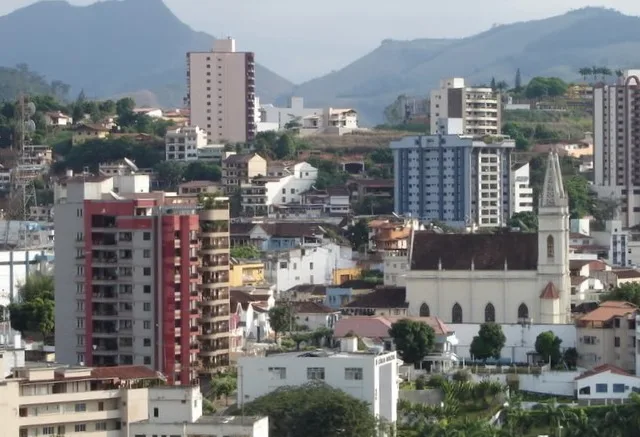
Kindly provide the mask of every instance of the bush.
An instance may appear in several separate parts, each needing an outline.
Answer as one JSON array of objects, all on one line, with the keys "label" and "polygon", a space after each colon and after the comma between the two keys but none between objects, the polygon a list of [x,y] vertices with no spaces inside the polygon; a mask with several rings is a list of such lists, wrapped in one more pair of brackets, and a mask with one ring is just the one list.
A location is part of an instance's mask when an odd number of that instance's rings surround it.
[{"label": "bush", "polygon": [[417,390],[423,390],[428,387],[428,383],[427,379],[425,375],[421,375],[416,379],[415,384],[416,391]]},{"label": "bush", "polygon": [[442,388],[445,383],[447,380],[444,376],[436,374],[437,375],[432,375],[427,382],[427,387],[432,388]]},{"label": "bush", "polygon": [[454,381],[461,382],[470,382],[472,378],[471,374],[468,370],[464,369],[463,370],[459,370],[453,374],[452,378]]}]

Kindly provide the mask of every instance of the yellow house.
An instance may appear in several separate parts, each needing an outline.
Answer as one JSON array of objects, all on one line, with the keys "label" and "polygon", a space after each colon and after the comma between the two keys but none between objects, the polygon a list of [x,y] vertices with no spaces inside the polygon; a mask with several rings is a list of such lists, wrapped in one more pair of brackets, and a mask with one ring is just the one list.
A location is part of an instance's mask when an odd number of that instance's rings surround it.
[{"label": "yellow house", "polygon": [[231,260],[229,279],[230,287],[253,286],[264,282],[264,263],[260,261],[248,260],[241,260],[233,258]]},{"label": "yellow house", "polygon": [[77,145],[85,142],[89,140],[100,139],[105,139],[109,135],[110,131],[109,129],[101,125],[93,124],[81,124],[75,128],[72,137],[72,144]]},{"label": "yellow house", "polygon": [[354,268],[333,269],[333,284],[340,285],[347,281],[360,278],[362,274],[362,269],[358,267]]}]

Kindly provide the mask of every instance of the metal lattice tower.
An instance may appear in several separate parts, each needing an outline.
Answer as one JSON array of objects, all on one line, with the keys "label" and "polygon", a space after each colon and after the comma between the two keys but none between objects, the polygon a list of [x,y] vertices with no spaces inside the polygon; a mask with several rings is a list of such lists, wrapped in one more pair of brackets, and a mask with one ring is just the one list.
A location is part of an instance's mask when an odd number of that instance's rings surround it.
[{"label": "metal lattice tower", "polygon": [[31,118],[35,113],[35,105],[31,102],[27,102],[25,95],[20,95],[18,103],[18,119],[16,125],[18,137],[18,142],[16,149],[16,162],[14,167],[11,171],[11,186],[10,199],[6,215],[7,225],[4,244],[6,248],[9,244],[10,232],[10,220],[19,221],[19,231],[18,245],[25,247],[29,246],[27,225],[26,221],[29,217],[29,208],[37,205],[36,189],[34,183],[34,170],[27,147],[31,142],[30,136],[35,130],[35,123]]}]

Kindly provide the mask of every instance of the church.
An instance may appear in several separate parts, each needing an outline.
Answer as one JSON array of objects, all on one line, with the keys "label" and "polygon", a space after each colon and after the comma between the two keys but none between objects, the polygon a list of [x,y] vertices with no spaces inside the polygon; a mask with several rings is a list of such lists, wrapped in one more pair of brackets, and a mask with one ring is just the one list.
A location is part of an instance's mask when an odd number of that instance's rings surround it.
[{"label": "church", "polygon": [[447,323],[529,323],[564,324],[570,322],[571,290],[569,272],[569,214],[568,199],[564,190],[558,154],[552,153],[548,157],[543,190],[539,202],[539,228],[537,233],[505,232],[494,234],[438,234],[426,231],[416,231],[411,238],[409,269],[406,275],[406,298],[409,304],[409,314],[415,316],[437,316]]}]

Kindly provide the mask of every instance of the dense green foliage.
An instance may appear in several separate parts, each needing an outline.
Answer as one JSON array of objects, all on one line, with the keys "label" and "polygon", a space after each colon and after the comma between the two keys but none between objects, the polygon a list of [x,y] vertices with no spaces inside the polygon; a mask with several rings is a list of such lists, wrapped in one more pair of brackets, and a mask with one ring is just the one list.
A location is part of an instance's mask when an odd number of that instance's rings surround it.
[{"label": "dense green foliage", "polygon": [[550,363],[553,367],[559,363],[562,356],[560,348],[561,346],[562,340],[551,331],[547,331],[539,334],[536,339],[535,344],[535,349],[545,362]]},{"label": "dense green foliage", "polygon": [[341,169],[337,162],[314,157],[310,157],[307,161],[309,164],[318,169],[318,176],[315,185],[317,189],[324,189],[335,186],[344,186],[349,178],[349,175]]},{"label": "dense green foliage", "polygon": [[347,239],[351,242],[352,248],[359,251],[366,250],[369,242],[369,229],[366,220],[360,219],[354,224],[348,227],[347,232]]},{"label": "dense green foliage", "polygon": [[54,280],[52,275],[40,273],[33,273],[27,277],[25,283],[20,286],[17,301],[9,305],[10,319],[12,328],[24,334],[27,332],[36,333],[40,333],[45,341],[54,331]]},{"label": "dense green foliage", "polygon": [[219,166],[210,162],[196,161],[187,163],[176,161],[160,161],[152,167],[157,173],[157,179],[161,187],[167,189],[174,189],[182,182],[186,182],[198,180],[201,181],[220,181],[221,177],[221,170]]},{"label": "dense green foliage", "polygon": [[233,258],[244,259],[260,259],[260,252],[255,246],[249,245],[251,246],[244,246],[236,247],[231,249],[230,254]]},{"label": "dense green foliage", "polygon": [[535,77],[530,80],[525,89],[525,94],[528,99],[539,99],[545,97],[558,97],[564,95],[567,89],[567,83],[560,79],[555,77]]},{"label": "dense green foliage", "polygon": [[403,319],[393,324],[389,332],[390,337],[392,337],[397,351],[404,362],[410,364],[418,365],[427,354],[433,349],[435,341],[434,329],[425,323],[407,319]]},{"label": "dense green foliage", "polygon": [[272,437],[289,437],[293,436],[320,437],[330,436],[335,437],[342,435],[352,437],[375,437],[380,428],[380,424],[370,411],[368,404],[352,397],[341,390],[333,388],[323,383],[310,383],[300,386],[280,388],[245,405],[243,411],[245,415],[268,416],[270,429],[268,434]]},{"label": "dense green foliage", "polygon": [[626,283],[619,286],[601,295],[600,299],[602,302],[607,301],[622,301],[629,302],[635,305],[640,307],[640,284],[636,283]]},{"label": "dense green foliage", "polygon": [[67,98],[71,86],[56,80],[49,82],[41,75],[30,70],[27,64],[19,64],[14,68],[0,67],[0,101],[12,101],[18,99],[20,93],[28,94],[47,95],[51,95],[63,100]]},{"label": "dense green foliage", "polygon": [[473,338],[470,347],[470,352],[475,359],[484,360],[491,358],[498,359],[506,341],[506,337],[504,334],[500,325],[492,322],[481,324],[478,335]]},{"label": "dense green foliage", "polygon": [[273,331],[276,338],[277,339],[279,335],[283,333],[291,330],[293,326],[294,316],[292,312],[291,307],[287,305],[276,305],[268,311],[269,320],[270,326]]}]

